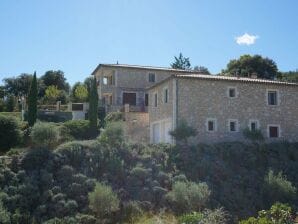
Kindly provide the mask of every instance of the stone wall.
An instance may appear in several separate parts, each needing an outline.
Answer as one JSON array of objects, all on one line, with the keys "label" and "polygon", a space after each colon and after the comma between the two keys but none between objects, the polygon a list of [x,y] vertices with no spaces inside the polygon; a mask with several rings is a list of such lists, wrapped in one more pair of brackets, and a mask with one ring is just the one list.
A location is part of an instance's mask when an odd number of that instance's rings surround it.
[{"label": "stone wall", "polygon": [[138,112],[129,112],[124,114],[125,119],[124,126],[125,139],[131,142],[144,143],[149,143],[149,118],[148,113]]},{"label": "stone wall", "polygon": [[[268,141],[268,124],[279,125],[281,137],[275,140],[298,141],[298,86],[293,86],[278,84],[253,83],[234,81],[191,79],[178,79],[177,92],[178,90],[178,100],[177,104],[178,110],[177,119],[185,119],[187,122],[198,130],[198,136],[194,139],[196,141],[209,143],[227,141],[243,141],[244,139],[242,132],[249,124],[250,119],[258,120],[262,134]],[[279,105],[270,107],[267,103],[267,90],[278,90],[278,95]],[[207,132],[206,122],[207,118],[217,119],[217,130],[213,132]],[[237,119],[239,122],[239,132],[230,132],[228,128],[228,119]],[[236,98],[228,98],[228,87],[236,87]]]}]

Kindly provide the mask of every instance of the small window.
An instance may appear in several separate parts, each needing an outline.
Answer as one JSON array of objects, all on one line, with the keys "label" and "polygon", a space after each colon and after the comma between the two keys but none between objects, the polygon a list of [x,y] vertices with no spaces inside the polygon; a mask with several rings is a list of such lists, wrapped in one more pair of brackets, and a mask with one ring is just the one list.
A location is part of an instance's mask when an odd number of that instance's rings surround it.
[{"label": "small window", "polygon": [[148,94],[145,94],[145,106],[148,106]]},{"label": "small window", "polygon": [[228,96],[231,98],[235,98],[236,96],[236,88],[232,88],[232,87],[228,89]]},{"label": "small window", "polygon": [[212,132],[216,131],[216,120],[214,119],[207,119],[207,124],[206,122],[207,130],[208,132]]},{"label": "small window", "polygon": [[255,131],[259,128],[259,124],[258,120],[250,120],[249,124],[249,128],[251,131]]},{"label": "small window", "polygon": [[106,85],[114,85],[114,80],[113,76],[104,76],[103,79],[103,84]]},{"label": "small window", "polygon": [[268,105],[277,105],[277,91],[268,91]]},{"label": "small window", "polygon": [[229,131],[232,132],[237,132],[238,130],[238,124],[237,120],[229,120]]},{"label": "small window", "polygon": [[278,138],[280,134],[279,131],[279,127],[277,126],[269,126],[269,138]]},{"label": "small window", "polygon": [[164,90],[164,103],[168,103],[168,90],[166,87]]},{"label": "small window", "polygon": [[149,73],[149,82],[153,82],[154,84],[155,80],[155,73]]},{"label": "small window", "polygon": [[154,107],[157,107],[158,103],[158,96],[156,92],[154,95]]}]

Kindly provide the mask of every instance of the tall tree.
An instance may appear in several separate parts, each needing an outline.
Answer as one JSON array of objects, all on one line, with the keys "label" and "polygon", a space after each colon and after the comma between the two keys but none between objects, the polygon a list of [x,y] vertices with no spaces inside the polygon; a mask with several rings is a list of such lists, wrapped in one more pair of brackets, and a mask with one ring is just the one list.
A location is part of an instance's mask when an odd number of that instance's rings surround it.
[{"label": "tall tree", "polygon": [[34,72],[33,78],[31,84],[29,93],[28,98],[28,122],[30,126],[33,126],[36,121],[37,115],[37,93],[38,95],[37,83],[36,72]]},{"label": "tall tree", "polygon": [[49,103],[55,103],[60,94],[61,91],[57,88],[57,86],[52,85],[48,87],[45,92],[45,96],[46,100],[48,100]]},{"label": "tall tree", "polygon": [[60,90],[63,90],[67,92],[69,92],[70,87],[68,83],[67,84],[66,79],[64,75],[64,72],[60,70],[56,71],[50,70],[51,71],[47,71],[44,75],[40,77],[41,83],[42,81],[42,87],[43,85],[45,89],[50,86],[58,86],[56,87]]},{"label": "tall tree", "polygon": [[187,70],[191,69],[191,66],[189,58],[184,57],[181,52],[177,58],[175,55],[174,60],[175,60],[171,65],[172,68],[176,69],[180,69]]},{"label": "tall tree", "polygon": [[195,66],[194,69],[194,71],[198,71],[196,72],[203,74],[208,74],[209,76],[210,73],[207,67],[201,66]]},{"label": "tall tree", "polygon": [[86,101],[88,97],[88,91],[86,85],[83,84],[79,82],[75,84],[72,90],[72,97],[75,103],[76,102],[86,102]]},{"label": "tall tree", "polygon": [[237,76],[248,77],[252,75],[252,74],[256,74],[258,78],[269,79],[273,79],[277,77],[278,73],[278,69],[276,64],[272,59],[261,57],[263,56],[257,55],[242,55],[239,59],[233,60],[232,60],[227,64],[227,68],[222,72],[226,75],[233,76]]},{"label": "tall tree", "polygon": [[97,86],[96,77],[94,77],[92,81],[91,86],[89,104],[89,116],[90,126],[95,133],[96,133],[97,128],[98,112],[98,97]]},{"label": "tall tree", "polygon": [[282,72],[280,72],[279,76],[278,74],[278,79],[282,81],[291,82],[298,82],[298,68],[296,71]]},{"label": "tall tree", "polygon": [[13,96],[20,97],[24,96],[26,97],[28,95],[30,87],[32,80],[32,75],[30,74],[22,73],[22,74],[16,77],[8,78],[4,79],[4,84],[5,92],[8,94],[15,95]]}]

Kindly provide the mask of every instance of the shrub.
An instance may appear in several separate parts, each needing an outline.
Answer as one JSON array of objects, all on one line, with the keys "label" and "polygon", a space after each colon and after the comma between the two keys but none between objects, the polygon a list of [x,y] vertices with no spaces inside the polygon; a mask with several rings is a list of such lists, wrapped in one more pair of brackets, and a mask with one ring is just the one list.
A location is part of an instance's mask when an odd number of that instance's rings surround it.
[{"label": "shrub", "polygon": [[136,201],[129,201],[123,205],[123,212],[122,210],[123,216],[123,221],[125,221],[127,223],[134,223],[143,215],[143,211],[138,202]]},{"label": "shrub", "polygon": [[202,213],[192,212],[194,213],[185,214],[179,217],[178,219],[179,223],[184,224],[197,224],[203,219],[203,215]]},{"label": "shrub", "polygon": [[3,151],[5,151],[19,144],[21,140],[21,135],[20,126],[17,120],[13,117],[8,116],[4,116],[0,115],[0,152]]},{"label": "shrub", "polygon": [[292,211],[291,207],[286,204],[279,203],[275,203],[275,204],[271,206],[270,210],[265,210],[259,211],[258,216],[257,218],[251,217],[246,220],[244,220],[240,221],[240,224],[293,224],[295,223],[292,217]]},{"label": "shrub", "polygon": [[186,121],[185,120],[181,120],[178,124],[178,125],[175,130],[169,132],[169,134],[175,138],[178,142],[182,142],[187,143],[187,139],[190,137],[193,137],[197,135],[197,133],[196,129],[188,125]]},{"label": "shrub", "polygon": [[57,126],[51,123],[42,122],[38,122],[34,124],[34,125],[31,132],[31,136],[33,143],[34,143],[38,146],[46,146],[51,147],[58,143],[59,137],[59,132]]},{"label": "shrub", "polygon": [[124,133],[122,125],[122,123],[118,122],[112,122],[111,124],[110,122],[102,132],[99,137],[99,141],[101,144],[108,145],[112,147],[121,147],[124,141]]},{"label": "shrub", "polygon": [[95,213],[97,217],[102,218],[109,215],[113,212],[117,211],[119,208],[119,200],[116,194],[113,192],[111,187],[100,183],[96,183],[95,189],[88,195],[89,199],[89,206],[91,210]]},{"label": "shrub", "polygon": [[74,139],[79,140],[89,139],[92,137],[90,128],[88,120],[68,120],[70,121],[66,121],[63,125],[67,130],[67,131]]},{"label": "shrub", "polygon": [[207,209],[203,212],[203,216],[202,223],[205,224],[226,224],[228,221],[228,214],[222,209],[224,208],[218,208],[220,209],[211,210]]},{"label": "shrub", "polygon": [[104,120],[106,124],[113,122],[116,122],[123,121],[124,117],[122,112],[112,112],[110,113],[106,116]]},{"label": "shrub", "polygon": [[201,211],[202,209],[206,204],[211,192],[210,191],[207,184],[202,182],[203,183],[185,182],[179,182],[179,181],[174,183],[172,191],[168,192],[166,196],[166,197],[172,208],[174,212],[178,214],[187,213],[187,212],[196,211]]},{"label": "shrub", "polygon": [[267,197],[266,201],[270,203],[270,201],[274,203],[274,202],[279,201],[281,202],[290,201],[294,198],[296,193],[296,189],[291,182],[287,180],[285,176],[283,176],[282,172],[279,172],[276,176],[272,170],[269,170],[267,175],[265,177],[265,194]]},{"label": "shrub", "polygon": [[161,213],[156,215],[150,214],[145,214],[135,223],[138,224],[177,224],[178,222],[176,218],[173,214],[167,213]]},{"label": "shrub", "polygon": [[243,134],[245,138],[254,142],[257,141],[263,141],[264,139],[263,135],[262,134],[261,130],[258,129],[253,131],[248,128],[247,128],[243,130]]}]

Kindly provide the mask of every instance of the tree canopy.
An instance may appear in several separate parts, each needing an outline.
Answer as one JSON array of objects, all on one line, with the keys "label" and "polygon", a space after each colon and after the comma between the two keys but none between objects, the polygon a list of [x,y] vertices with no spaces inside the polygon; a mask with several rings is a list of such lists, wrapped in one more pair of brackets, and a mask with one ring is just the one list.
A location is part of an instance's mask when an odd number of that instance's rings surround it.
[{"label": "tree canopy", "polygon": [[252,74],[256,74],[258,78],[269,79],[273,79],[277,77],[278,73],[278,68],[276,64],[273,60],[266,57],[265,58],[259,55],[243,55],[238,59],[234,59],[230,61],[227,65],[227,67],[223,72],[225,75],[234,76],[250,77]]},{"label": "tree canopy", "polygon": [[174,61],[171,65],[172,68],[176,69],[180,69],[187,70],[191,69],[191,66],[189,58],[184,57],[181,52],[177,58],[175,55],[174,60]]},{"label": "tree canopy", "polygon": [[81,83],[82,82],[79,82],[75,83],[72,89],[72,100],[75,102],[86,102],[88,97],[88,92],[87,87],[86,85]]},{"label": "tree canopy", "polygon": [[56,103],[55,102],[59,96],[60,95],[60,91],[57,87],[57,86],[52,85],[48,87],[45,92],[45,96],[48,101],[52,103]]},{"label": "tree canopy", "polygon": [[201,66],[195,66],[193,70],[199,72],[197,73],[206,74],[210,74],[210,73],[207,67]]},{"label": "tree canopy", "polygon": [[27,96],[29,92],[29,90],[33,76],[30,74],[22,73],[22,74],[16,77],[8,78],[4,79],[4,88],[6,93],[9,94],[16,96]]},{"label": "tree canopy", "polygon": [[279,80],[289,82],[298,82],[298,70],[294,71],[284,72],[280,72],[279,76],[278,77]]},{"label": "tree canopy", "polygon": [[47,71],[44,75],[40,77],[40,79],[43,83],[46,88],[50,86],[55,86],[60,90],[64,90],[67,92],[69,92],[70,87],[68,83],[67,84],[66,79],[64,76],[64,72],[60,70],[55,71],[51,70],[49,71]]},{"label": "tree canopy", "polygon": [[36,74],[35,72],[31,83],[28,99],[28,122],[30,126],[33,126],[36,121],[37,117],[37,92],[38,94],[37,81]]}]

